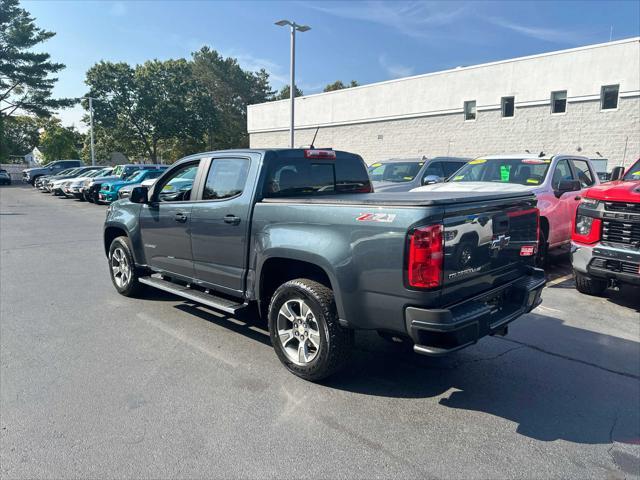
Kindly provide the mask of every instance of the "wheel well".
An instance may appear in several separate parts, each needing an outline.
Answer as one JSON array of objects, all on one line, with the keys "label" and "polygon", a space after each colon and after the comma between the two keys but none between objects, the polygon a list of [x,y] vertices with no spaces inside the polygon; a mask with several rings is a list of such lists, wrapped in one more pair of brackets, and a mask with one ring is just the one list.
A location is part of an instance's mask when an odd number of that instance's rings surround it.
[{"label": "wheel well", "polygon": [[307,278],[318,282],[329,288],[332,288],[330,280],[326,272],[320,267],[312,263],[302,261],[283,258],[270,258],[264,264],[261,271],[260,286],[260,296],[259,300],[264,306],[268,305],[271,298],[276,289],[285,282],[298,278]]},{"label": "wheel well", "polygon": [[125,230],[121,228],[115,227],[108,227],[104,233],[104,243],[105,253],[108,257],[110,246],[114,239],[120,236],[128,236]]},{"label": "wheel well", "polygon": [[545,237],[548,243],[549,239],[549,223],[547,218],[541,215],[540,220],[540,229],[545,233]]}]

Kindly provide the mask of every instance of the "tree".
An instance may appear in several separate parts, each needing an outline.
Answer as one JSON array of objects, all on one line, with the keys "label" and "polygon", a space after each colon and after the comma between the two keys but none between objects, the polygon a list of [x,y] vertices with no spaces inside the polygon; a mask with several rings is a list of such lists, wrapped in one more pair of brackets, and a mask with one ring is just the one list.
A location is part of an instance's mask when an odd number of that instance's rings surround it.
[{"label": "tree", "polygon": [[161,61],[155,60],[133,67],[125,63],[100,62],[92,67],[87,73],[86,83],[90,86],[89,96],[99,99],[94,102],[94,124],[103,129],[110,130],[116,143],[127,146],[133,150],[124,153],[131,157],[145,156],[155,163],[159,156],[159,148],[163,142],[176,138],[202,138],[204,127],[199,115],[200,111],[195,107],[193,93],[197,90],[191,72],[191,66],[185,59]]},{"label": "tree", "polygon": [[50,76],[66,67],[61,63],[52,62],[48,53],[32,51],[32,48],[53,37],[55,33],[37,27],[31,15],[19,6],[18,0],[0,0],[0,116],[10,116],[17,112],[33,113],[39,116],[48,116],[57,108],[72,105],[76,101],[69,99],[52,99],[52,90],[58,78]]},{"label": "tree", "polygon": [[40,137],[39,148],[42,153],[44,158],[47,163],[53,161],[63,159],[77,159],[83,143],[83,136],[73,127],[63,127],[59,119],[55,118],[47,122]]},{"label": "tree", "polygon": [[32,151],[34,147],[38,146],[41,125],[41,121],[36,118],[28,116],[11,116],[13,117],[0,118],[0,161],[5,162],[10,156],[23,156]]},{"label": "tree", "polygon": [[354,87],[359,86],[358,82],[354,80],[351,80],[350,84],[346,85],[340,80],[337,80],[336,82],[326,85],[323,91],[323,92],[327,92],[339,90]]},{"label": "tree", "polygon": [[257,72],[243,71],[236,59],[222,57],[218,52],[207,47],[192,54],[192,70],[196,87],[194,94],[194,101],[200,113],[199,116],[206,126],[204,139],[207,149],[237,148],[248,146],[248,136],[246,132],[246,112],[248,104],[262,103],[268,100],[273,93],[269,85],[269,75],[264,69]]},{"label": "tree", "polygon": [[[285,85],[278,93],[274,95],[272,99],[275,100],[280,100],[289,99],[290,97],[290,87],[289,85]],[[303,91],[301,90],[296,86],[295,87],[296,97],[299,97],[304,95]]]}]

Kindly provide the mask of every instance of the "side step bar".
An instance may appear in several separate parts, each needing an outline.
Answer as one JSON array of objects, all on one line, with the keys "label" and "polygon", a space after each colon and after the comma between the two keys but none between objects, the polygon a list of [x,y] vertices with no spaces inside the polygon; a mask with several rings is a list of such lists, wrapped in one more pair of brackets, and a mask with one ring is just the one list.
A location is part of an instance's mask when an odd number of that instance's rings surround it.
[{"label": "side step bar", "polygon": [[235,314],[247,306],[247,304],[239,303],[229,299],[209,294],[159,278],[150,276],[138,278],[138,281],[142,283],[176,295],[230,314]]}]

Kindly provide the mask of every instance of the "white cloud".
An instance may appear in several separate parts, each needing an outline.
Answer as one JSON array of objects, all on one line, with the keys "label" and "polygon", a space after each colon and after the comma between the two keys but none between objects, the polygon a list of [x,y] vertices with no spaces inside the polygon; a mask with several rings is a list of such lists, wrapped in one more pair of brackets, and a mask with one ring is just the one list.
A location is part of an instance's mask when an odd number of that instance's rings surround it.
[{"label": "white cloud", "polygon": [[499,17],[484,17],[485,20],[495,25],[518,33],[522,35],[540,40],[552,42],[578,45],[583,44],[588,42],[587,36],[579,32],[565,29],[554,28],[534,27],[521,24]]},{"label": "white cloud", "polygon": [[376,23],[392,28],[408,36],[426,38],[438,37],[441,32],[435,33],[434,27],[449,25],[467,11],[466,3],[454,2],[425,2],[409,1],[397,2],[365,1],[351,4],[334,2],[327,2],[320,4],[305,4],[306,6],[321,12],[343,18]]},{"label": "white cloud", "polygon": [[410,76],[414,74],[414,68],[410,66],[401,65],[394,62],[389,61],[386,55],[382,54],[379,58],[379,63],[385,70],[388,76],[392,78],[399,78],[406,77]]},{"label": "white cloud", "polygon": [[127,7],[123,1],[115,1],[111,3],[109,11],[109,14],[113,16],[124,16],[127,12]]}]

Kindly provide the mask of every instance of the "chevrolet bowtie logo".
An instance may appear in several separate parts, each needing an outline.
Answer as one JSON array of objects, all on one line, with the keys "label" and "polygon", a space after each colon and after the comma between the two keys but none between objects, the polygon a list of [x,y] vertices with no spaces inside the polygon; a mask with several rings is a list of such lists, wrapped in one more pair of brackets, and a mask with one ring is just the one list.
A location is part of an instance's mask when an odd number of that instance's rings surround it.
[{"label": "chevrolet bowtie logo", "polygon": [[510,242],[510,236],[503,235],[499,235],[498,237],[491,241],[491,249],[494,250],[500,250],[508,246]]}]

